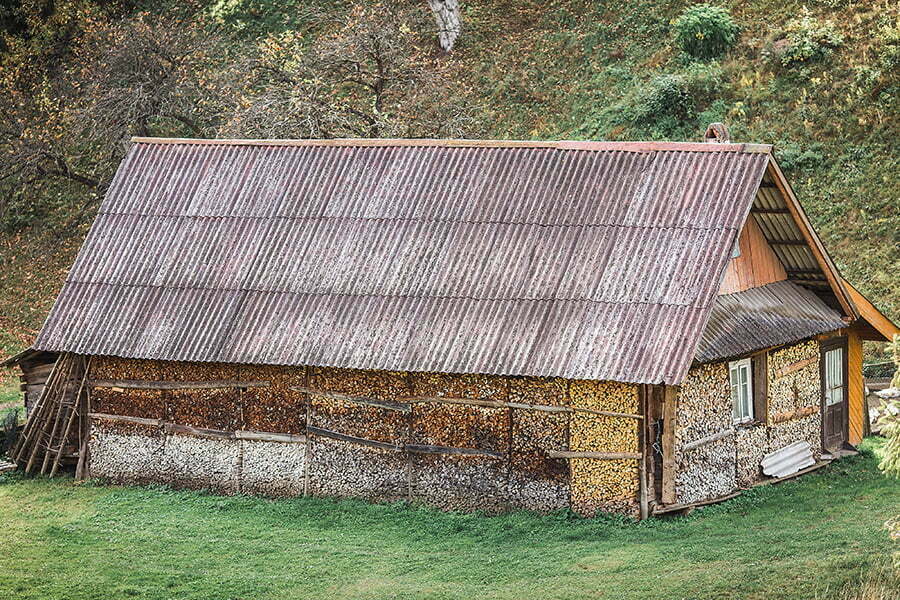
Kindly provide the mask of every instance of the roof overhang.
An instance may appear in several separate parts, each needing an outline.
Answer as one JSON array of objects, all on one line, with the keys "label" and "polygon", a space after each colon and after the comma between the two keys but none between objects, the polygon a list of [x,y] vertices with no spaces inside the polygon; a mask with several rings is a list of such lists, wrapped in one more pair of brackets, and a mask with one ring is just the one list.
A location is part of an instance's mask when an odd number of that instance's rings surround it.
[{"label": "roof overhang", "polygon": [[844,279],[843,283],[854,303],[860,315],[859,319],[853,324],[853,328],[863,340],[878,341],[891,341],[893,337],[900,334],[900,328],[881,312],[876,307],[848,282]]},{"label": "roof overhang", "polygon": [[29,361],[45,353],[44,351],[33,348],[28,348],[0,362],[0,367],[9,368],[16,366]]}]

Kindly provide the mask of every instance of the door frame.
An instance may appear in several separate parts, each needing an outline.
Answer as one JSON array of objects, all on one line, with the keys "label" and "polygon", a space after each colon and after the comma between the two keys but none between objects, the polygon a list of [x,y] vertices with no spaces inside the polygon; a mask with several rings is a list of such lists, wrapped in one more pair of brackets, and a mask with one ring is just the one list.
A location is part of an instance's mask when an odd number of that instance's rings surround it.
[{"label": "door frame", "polygon": [[842,447],[849,443],[849,416],[848,345],[848,336],[843,335],[822,340],[819,345],[820,398],[821,428],[821,440],[823,452],[829,450],[826,443],[826,413],[827,409],[825,389],[826,379],[826,365],[825,356],[828,351],[842,348],[842,365],[843,397],[842,402],[843,406]]}]

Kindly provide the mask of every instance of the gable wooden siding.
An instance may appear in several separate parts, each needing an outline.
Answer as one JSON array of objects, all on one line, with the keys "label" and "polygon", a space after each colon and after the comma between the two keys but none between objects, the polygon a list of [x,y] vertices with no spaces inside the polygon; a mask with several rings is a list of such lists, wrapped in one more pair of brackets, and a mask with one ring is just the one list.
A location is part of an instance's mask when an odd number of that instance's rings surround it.
[{"label": "gable wooden siding", "polygon": [[782,264],[778,259],[752,215],[747,220],[739,238],[740,256],[732,259],[728,264],[719,295],[735,293],[787,279],[787,274]]}]

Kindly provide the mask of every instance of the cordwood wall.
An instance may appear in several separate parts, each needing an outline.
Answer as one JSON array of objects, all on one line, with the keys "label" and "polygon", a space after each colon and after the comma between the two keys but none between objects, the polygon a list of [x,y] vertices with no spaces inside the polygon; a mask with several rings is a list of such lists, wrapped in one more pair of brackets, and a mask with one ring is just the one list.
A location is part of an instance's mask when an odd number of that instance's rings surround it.
[{"label": "cordwood wall", "polygon": [[[178,486],[212,489],[224,493],[251,493],[275,496],[310,495],[365,498],[378,501],[411,500],[450,510],[483,510],[494,512],[515,508],[546,511],[567,507],[587,516],[602,511],[637,514],[638,464],[637,459],[551,458],[553,451],[638,453],[638,419],[600,414],[606,412],[636,415],[639,411],[637,386],[617,383],[541,378],[370,371],[307,367],[294,368],[152,361],[94,357],[89,371],[92,385],[90,474],[122,482],[163,482]],[[218,389],[135,389],[115,384],[131,385],[153,382],[217,382]]]},{"label": "cordwood wall", "polygon": [[[765,421],[737,426],[733,424],[728,362],[709,363],[692,368],[679,392],[675,431],[676,491],[677,503],[688,503],[721,497],[763,479],[759,464],[765,455],[794,442],[808,441],[817,459],[821,454],[821,386],[819,368],[819,344],[815,339],[768,352],[767,365],[767,407]],[[725,434],[714,442],[688,449],[691,443],[719,433]]]}]

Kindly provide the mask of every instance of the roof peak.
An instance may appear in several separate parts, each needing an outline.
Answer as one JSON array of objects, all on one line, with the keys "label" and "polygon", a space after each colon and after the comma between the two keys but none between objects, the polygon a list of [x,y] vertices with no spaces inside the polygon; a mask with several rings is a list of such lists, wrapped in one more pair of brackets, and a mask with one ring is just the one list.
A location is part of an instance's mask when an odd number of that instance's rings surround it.
[{"label": "roof peak", "polygon": [[324,147],[466,147],[489,148],[543,148],[565,150],[643,152],[668,151],[770,153],[773,147],[768,144],[734,143],[673,142],[663,141],[595,141],[561,140],[544,141],[536,140],[497,140],[402,138],[386,139],[358,138],[324,139],[211,139],[132,137],[131,142],[138,144],[224,145],[233,146],[239,145],[285,147],[309,146]]}]

